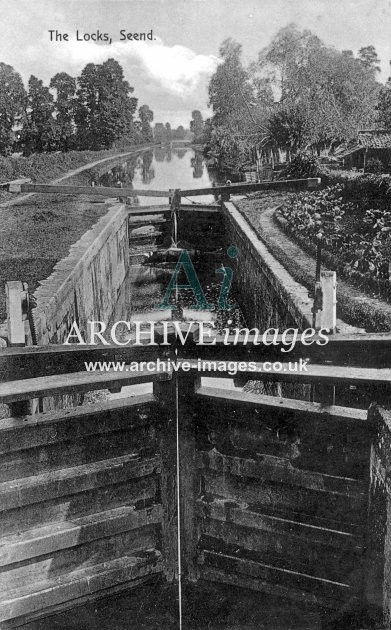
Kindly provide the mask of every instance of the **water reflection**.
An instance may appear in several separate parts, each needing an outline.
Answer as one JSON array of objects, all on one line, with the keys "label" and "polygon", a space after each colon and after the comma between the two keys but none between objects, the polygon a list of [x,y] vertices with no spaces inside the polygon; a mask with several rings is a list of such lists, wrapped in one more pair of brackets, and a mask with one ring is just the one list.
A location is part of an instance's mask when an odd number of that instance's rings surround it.
[{"label": "water reflection", "polygon": [[[104,186],[134,188],[143,190],[150,188],[166,191],[173,188],[181,188],[181,189],[212,186],[214,176],[207,169],[201,152],[192,149],[180,147],[162,146],[132,156],[114,165],[107,171],[91,170],[90,175],[91,184]],[[157,198],[141,197],[135,202],[141,205],[158,205],[167,202],[164,198]],[[214,201],[213,196],[201,196],[193,199],[199,202],[206,202],[210,203]],[[193,179],[197,179],[196,187]]]},{"label": "water reflection", "polygon": [[194,157],[191,158],[191,165],[193,169],[193,178],[202,178],[203,172],[203,157],[201,153],[196,151]]},{"label": "water reflection", "polygon": [[154,179],[155,175],[155,171],[152,166],[153,158],[153,151],[148,151],[142,155],[142,183],[148,185]]}]

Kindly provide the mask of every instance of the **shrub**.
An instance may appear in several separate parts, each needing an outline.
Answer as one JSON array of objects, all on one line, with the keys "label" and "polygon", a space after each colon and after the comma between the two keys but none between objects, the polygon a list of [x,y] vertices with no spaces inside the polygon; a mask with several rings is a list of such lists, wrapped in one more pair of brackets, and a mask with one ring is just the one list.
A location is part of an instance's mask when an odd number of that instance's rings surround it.
[{"label": "shrub", "polygon": [[[321,235],[325,248],[333,255],[336,267],[346,275],[352,276],[356,273],[365,274],[370,278],[382,278],[388,281],[388,264],[391,253],[391,212],[378,208],[365,208],[361,204],[345,200],[343,186],[339,185],[312,193],[303,193],[293,196],[280,210],[280,214],[287,221],[292,234],[302,234],[310,244],[314,243],[317,236]],[[373,179],[369,180],[362,178],[356,190],[368,185],[370,189],[380,190],[383,194],[389,194],[390,186],[385,180]]]},{"label": "shrub", "polygon": [[310,177],[317,177],[320,170],[318,159],[314,156],[304,153],[298,153],[286,167],[282,172],[282,176],[287,179],[302,179]]},{"label": "shrub", "polygon": [[384,172],[384,167],[382,161],[377,158],[369,158],[367,162],[365,169],[365,172],[368,173],[379,174]]}]

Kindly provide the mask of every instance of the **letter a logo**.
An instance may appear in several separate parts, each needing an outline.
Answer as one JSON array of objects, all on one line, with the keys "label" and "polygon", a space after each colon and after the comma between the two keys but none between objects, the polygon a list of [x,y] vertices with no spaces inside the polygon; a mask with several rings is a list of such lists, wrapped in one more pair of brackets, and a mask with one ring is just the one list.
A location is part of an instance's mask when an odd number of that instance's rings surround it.
[{"label": "letter a logo", "polygon": [[[176,309],[176,304],[168,304],[173,291],[177,292],[181,290],[188,289],[193,291],[196,301],[196,305],[192,307],[192,310],[214,310],[213,304],[208,303],[201,286],[197,275],[187,250],[183,250],[180,255],[168,287],[166,291],[162,302],[154,307],[158,309]],[[182,268],[188,280],[188,284],[177,284],[177,278]]]}]

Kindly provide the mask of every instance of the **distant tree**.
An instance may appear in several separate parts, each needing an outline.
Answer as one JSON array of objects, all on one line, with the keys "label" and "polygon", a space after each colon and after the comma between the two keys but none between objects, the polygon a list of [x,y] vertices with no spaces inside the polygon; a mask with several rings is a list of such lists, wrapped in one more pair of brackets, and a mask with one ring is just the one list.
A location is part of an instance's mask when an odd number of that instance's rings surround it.
[{"label": "distant tree", "polygon": [[156,123],[154,127],[153,135],[155,143],[162,143],[162,144],[166,142],[166,129],[163,123]]},{"label": "distant tree", "polygon": [[150,109],[148,105],[143,105],[139,108],[138,113],[141,125],[141,132],[145,142],[149,142],[153,141],[153,133],[151,123],[154,117],[153,111]]},{"label": "distant tree", "polygon": [[72,147],[74,140],[75,122],[74,124],[75,104],[76,82],[74,78],[64,72],[56,74],[50,81],[50,87],[56,91],[55,110],[56,118],[57,138],[58,148],[62,151],[67,151]]},{"label": "distant tree", "polygon": [[190,130],[194,135],[194,142],[199,143],[203,142],[203,138],[204,126],[203,118],[201,112],[198,110],[194,110],[192,113],[192,119],[190,122]]},{"label": "distant tree", "polygon": [[42,80],[32,75],[29,80],[28,85],[28,92],[26,114],[21,133],[21,144],[26,155],[32,152],[52,151],[57,149],[56,129],[56,125],[54,117],[54,99],[48,87],[44,86]]},{"label": "distant tree", "polygon": [[166,133],[166,140],[167,142],[171,142],[172,140],[172,132],[171,125],[168,121],[165,125]]},{"label": "distant tree", "polygon": [[4,63],[0,63],[0,154],[7,155],[12,151],[14,139],[13,129],[20,120],[26,104],[26,92],[20,75],[11,66]]},{"label": "distant tree", "polygon": [[359,50],[358,55],[358,59],[362,65],[366,68],[371,70],[375,72],[380,72],[380,58],[379,60],[375,47],[372,45],[368,45],[370,46],[363,47]]},{"label": "distant tree", "polygon": [[183,126],[181,125],[179,125],[175,131],[175,135],[176,139],[180,140],[184,140],[186,135],[186,132]]}]

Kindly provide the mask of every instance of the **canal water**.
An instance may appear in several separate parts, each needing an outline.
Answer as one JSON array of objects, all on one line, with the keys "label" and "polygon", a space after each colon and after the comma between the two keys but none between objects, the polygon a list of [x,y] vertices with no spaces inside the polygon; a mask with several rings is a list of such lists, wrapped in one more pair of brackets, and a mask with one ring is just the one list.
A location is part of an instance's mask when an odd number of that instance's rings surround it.
[{"label": "canal water", "polygon": [[[179,188],[184,189],[210,187],[218,176],[208,171],[202,153],[191,148],[178,148],[165,146],[142,152],[123,161],[116,163],[111,169],[104,172],[94,170],[90,171],[90,176],[98,185],[109,186],[121,185],[139,190],[146,190],[150,189],[167,191],[173,188]],[[143,206],[152,205],[161,205],[163,200],[159,198],[140,197],[138,203]],[[210,195],[193,198],[198,202],[212,203],[215,199]]]}]

